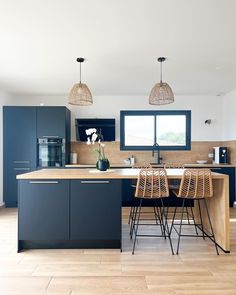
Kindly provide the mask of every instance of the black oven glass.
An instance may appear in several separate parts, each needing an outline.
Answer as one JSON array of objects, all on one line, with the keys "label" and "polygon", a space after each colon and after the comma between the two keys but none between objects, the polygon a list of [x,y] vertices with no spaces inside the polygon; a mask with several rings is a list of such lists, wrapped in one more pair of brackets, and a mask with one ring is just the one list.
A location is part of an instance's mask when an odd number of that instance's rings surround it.
[{"label": "black oven glass", "polygon": [[65,152],[65,148],[64,139],[60,138],[39,138],[38,141],[38,167],[60,167],[64,166]]}]

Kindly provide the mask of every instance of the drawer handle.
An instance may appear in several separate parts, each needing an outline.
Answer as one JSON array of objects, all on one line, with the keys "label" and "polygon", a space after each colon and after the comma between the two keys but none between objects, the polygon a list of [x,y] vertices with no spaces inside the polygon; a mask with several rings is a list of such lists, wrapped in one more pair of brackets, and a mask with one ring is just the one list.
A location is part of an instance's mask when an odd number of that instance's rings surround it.
[{"label": "drawer handle", "polygon": [[109,181],[105,181],[107,180],[101,181],[103,180],[93,181],[87,180],[85,181],[81,181],[82,184],[107,184],[111,182]]},{"label": "drawer handle", "polygon": [[223,168],[216,167],[211,169],[217,170],[221,170]]},{"label": "drawer handle", "polygon": [[29,168],[25,168],[27,167],[22,168],[14,167],[14,170],[18,170],[19,171],[20,170],[25,171],[29,171],[31,169]]},{"label": "drawer handle", "polygon": [[28,183],[33,184],[57,184],[60,182],[58,181],[31,181]]},{"label": "drawer handle", "polygon": [[44,135],[43,138],[59,138],[59,136],[53,135]]},{"label": "drawer handle", "polygon": [[15,160],[17,161],[13,161],[13,163],[17,164],[30,163],[30,161],[25,161]]}]

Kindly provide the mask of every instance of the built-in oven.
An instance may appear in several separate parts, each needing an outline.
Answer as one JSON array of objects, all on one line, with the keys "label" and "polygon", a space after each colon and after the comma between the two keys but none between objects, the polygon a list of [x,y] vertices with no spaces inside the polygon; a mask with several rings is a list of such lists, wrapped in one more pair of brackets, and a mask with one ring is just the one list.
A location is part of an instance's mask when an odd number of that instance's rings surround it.
[{"label": "built-in oven", "polygon": [[38,153],[37,161],[38,167],[63,167],[65,164],[65,139],[63,138],[59,138],[46,137],[42,138],[38,138]]}]

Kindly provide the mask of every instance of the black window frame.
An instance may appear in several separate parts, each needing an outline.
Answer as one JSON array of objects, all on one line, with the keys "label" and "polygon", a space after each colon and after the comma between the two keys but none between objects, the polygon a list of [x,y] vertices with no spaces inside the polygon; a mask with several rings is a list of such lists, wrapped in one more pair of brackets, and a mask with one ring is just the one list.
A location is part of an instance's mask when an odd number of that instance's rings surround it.
[{"label": "black window frame", "polygon": [[156,142],[156,116],[167,115],[185,115],[186,117],[186,144],[183,146],[174,146],[176,145],[170,146],[160,146],[159,149],[162,150],[172,151],[185,150],[191,150],[191,111],[189,110],[150,110],[146,111],[142,110],[138,111],[127,110],[123,110],[121,111],[120,112],[120,150],[137,150],[141,151],[157,149],[156,147],[150,146],[125,146],[125,116],[146,116],[150,115],[154,116],[154,142]]}]

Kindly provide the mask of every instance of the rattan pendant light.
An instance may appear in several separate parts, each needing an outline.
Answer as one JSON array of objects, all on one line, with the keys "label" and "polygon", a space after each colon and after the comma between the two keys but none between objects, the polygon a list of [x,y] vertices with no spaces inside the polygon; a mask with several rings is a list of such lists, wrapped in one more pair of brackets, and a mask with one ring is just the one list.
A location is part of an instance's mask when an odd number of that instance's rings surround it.
[{"label": "rattan pendant light", "polygon": [[151,91],[149,98],[149,104],[154,105],[162,105],[169,104],[174,102],[174,95],[172,90],[169,85],[165,82],[162,82],[162,63],[167,59],[164,57],[159,57],[157,61],[161,63],[161,77],[160,82],[155,84]]},{"label": "rattan pendant light", "polygon": [[83,83],[81,83],[81,63],[83,63],[85,59],[81,57],[80,57],[76,59],[78,60],[76,61],[80,63],[80,82],[75,84],[74,85],[70,91],[68,100],[69,104],[83,106],[87,106],[93,104],[93,100],[92,95],[87,85]]}]

